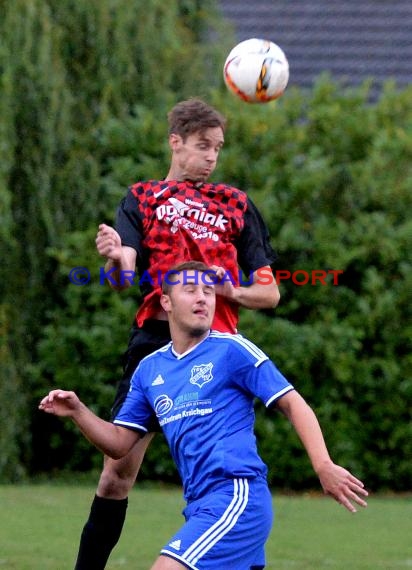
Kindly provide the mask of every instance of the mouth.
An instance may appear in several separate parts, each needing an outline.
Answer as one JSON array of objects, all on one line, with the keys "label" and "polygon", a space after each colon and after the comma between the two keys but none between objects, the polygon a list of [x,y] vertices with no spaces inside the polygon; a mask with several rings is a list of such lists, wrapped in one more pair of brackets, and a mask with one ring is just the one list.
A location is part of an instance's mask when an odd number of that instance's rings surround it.
[{"label": "mouth", "polygon": [[209,177],[212,172],[212,169],[210,168],[205,168],[201,171],[201,175],[204,177]]},{"label": "mouth", "polygon": [[208,311],[204,309],[196,309],[192,312],[197,316],[203,318],[207,318],[208,316]]}]

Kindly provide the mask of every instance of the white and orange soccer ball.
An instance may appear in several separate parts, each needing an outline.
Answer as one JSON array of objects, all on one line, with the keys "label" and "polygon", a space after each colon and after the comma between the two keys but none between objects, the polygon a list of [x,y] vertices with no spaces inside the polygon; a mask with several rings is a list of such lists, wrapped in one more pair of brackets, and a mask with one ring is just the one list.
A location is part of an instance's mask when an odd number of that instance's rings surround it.
[{"label": "white and orange soccer ball", "polygon": [[285,53],[278,45],[268,40],[253,38],[241,42],[232,49],[226,59],[224,66],[224,79],[229,90],[244,101],[252,103],[265,103],[279,98],[286,88],[289,78],[289,65]]}]

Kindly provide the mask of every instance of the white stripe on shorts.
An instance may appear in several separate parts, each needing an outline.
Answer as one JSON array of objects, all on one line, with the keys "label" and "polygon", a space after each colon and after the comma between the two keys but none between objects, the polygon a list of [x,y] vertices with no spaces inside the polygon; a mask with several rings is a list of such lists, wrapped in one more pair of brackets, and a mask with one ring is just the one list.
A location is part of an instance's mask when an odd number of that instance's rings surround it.
[{"label": "white stripe on shorts", "polygon": [[182,558],[190,564],[196,564],[199,559],[203,556],[226,534],[231,530],[246,507],[248,502],[249,486],[247,479],[234,479],[234,496],[230,504],[220,519],[201,536],[183,553]]}]

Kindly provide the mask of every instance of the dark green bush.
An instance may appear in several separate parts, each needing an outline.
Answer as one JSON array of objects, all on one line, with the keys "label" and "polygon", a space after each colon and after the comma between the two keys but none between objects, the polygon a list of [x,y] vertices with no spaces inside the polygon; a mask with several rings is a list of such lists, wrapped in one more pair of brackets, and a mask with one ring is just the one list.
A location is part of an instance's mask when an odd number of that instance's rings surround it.
[{"label": "dark green bush", "polygon": [[[274,269],[293,272],[340,271],[335,285],[330,272],[326,283],[299,285],[291,279],[280,281],[282,300],[276,311],[262,312],[241,311],[241,331],[263,348],[316,409],[333,457],[356,472],[373,489],[410,490],[412,379],[411,375],[412,207],[412,92],[387,85],[377,102],[369,102],[368,85],[346,91],[327,77],[321,77],[310,92],[289,89],[279,101],[266,105],[246,105],[225,91],[220,70],[229,37],[212,45],[204,41],[206,26],[217,25],[205,7],[201,11],[197,2],[146,2],[143,16],[140,2],[98,2],[83,3],[34,1],[0,2],[5,16],[0,26],[3,42],[0,52],[1,86],[0,166],[1,250],[5,265],[1,287],[0,393],[3,403],[0,421],[1,460],[0,479],[10,481],[29,475],[66,469],[86,471],[100,467],[101,458],[70,424],[37,412],[37,400],[54,385],[75,390],[99,414],[107,417],[121,368],[121,357],[139,297],[136,287],[120,295],[98,284],[97,274],[103,263],[95,251],[94,241],[98,222],[113,222],[115,207],[129,184],[140,178],[163,177],[168,167],[169,152],[166,142],[166,113],[173,103],[192,94],[205,97],[229,117],[226,144],[214,180],[222,179],[250,192],[267,221],[279,259]],[[256,428],[262,454],[268,465],[271,485],[296,489],[307,488],[317,484],[301,445],[285,420],[267,412],[258,403]],[[176,481],[176,472],[160,435],[150,449],[141,476]],[[93,276],[89,285],[75,286],[67,279],[71,267],[86,266]]]}]

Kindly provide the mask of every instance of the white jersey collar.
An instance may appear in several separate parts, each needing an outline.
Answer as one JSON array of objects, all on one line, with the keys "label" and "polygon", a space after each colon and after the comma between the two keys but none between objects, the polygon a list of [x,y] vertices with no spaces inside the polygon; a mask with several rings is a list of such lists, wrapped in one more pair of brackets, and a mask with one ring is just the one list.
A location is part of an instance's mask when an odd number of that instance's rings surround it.
[{"label": "white jersey collar", "polygon": [[178,359],[182,359],[183,358],[189,354],[209,338],[210,334],[211,331],[209,331],[207,336],[198,343],[183,353],[179,354],[174,348],[172,343],[171,347],[171,351],[174,356]]}]

